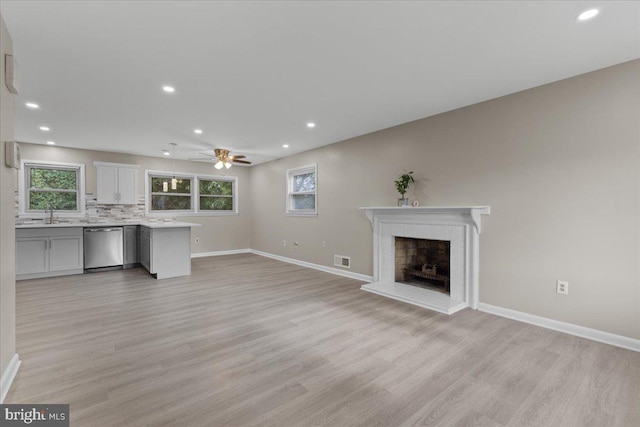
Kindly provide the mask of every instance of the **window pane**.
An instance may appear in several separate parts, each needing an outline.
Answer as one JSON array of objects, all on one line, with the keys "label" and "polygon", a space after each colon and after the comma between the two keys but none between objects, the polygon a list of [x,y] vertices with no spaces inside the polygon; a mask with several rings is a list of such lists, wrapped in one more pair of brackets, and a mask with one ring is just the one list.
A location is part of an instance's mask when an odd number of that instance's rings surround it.
[{"label": "window pane", "polygon": [[202,178],[199,182],[199,188],[200,194],[207,195],[233,195],[233,183],[230,181],[203,180]]},{"label": "window pane", "polygon": [[32,167],[30,170],[30,177],[29,188],[47,189],[58,189],[75,190],[77,187],[77,170],[53,169]]},{"label": "window pane", "polygon": [[306,195],[293,195],[293,209],[296,210],[315,210],[315,195],[304,194]]},{"label": "window pane", "polygon": [[233,197],[200,197],[200,210],[226,210],[230,211],[233,210]]},{"label": "window pane", "polygon": [[167,181],[167,189],[166,193],[172,193],[176,194],[180,193],[185,194],[191,194],[191,179],[177,178],[177,188],[173,191],[171,184],[172,177],[152,177],[151,182],[152,192],[163,192],[163,183]]},{"label": "window pane", "polygon": [[311,172],[305,174],[295,175],[293,179],[294,183],[293,190],[295,192],[310,191],[314,191],[316,182],[315,181],[315,173]]},{"label": "window pane", "polygon": [[49,204],[52,204],[54,210],[78,211],[77,200],[77,193],[75,192],[66,193],[48,192],[39,192],[31,191],[29,199],[29,210],[44,210],[48,208]]},{"label": "window pane", "polygon": [[191,210],[191,197],[182,196],[164,195],[152,195],[152,210]]}]

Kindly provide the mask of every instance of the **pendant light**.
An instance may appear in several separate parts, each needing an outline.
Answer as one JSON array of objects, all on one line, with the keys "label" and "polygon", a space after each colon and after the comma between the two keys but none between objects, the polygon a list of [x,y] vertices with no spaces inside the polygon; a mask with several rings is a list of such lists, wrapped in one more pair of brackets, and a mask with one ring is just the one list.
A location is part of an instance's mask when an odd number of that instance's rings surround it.
[{"label": "pendant light", "polygon": [[177,188],[177,180],[175,176],[175,148],[177,144],[176,143],[172,143],[169,145],[172,145],[173,165],[174,176],[173,177],[171,180],[171,186],[172,190],[176,190]]}]

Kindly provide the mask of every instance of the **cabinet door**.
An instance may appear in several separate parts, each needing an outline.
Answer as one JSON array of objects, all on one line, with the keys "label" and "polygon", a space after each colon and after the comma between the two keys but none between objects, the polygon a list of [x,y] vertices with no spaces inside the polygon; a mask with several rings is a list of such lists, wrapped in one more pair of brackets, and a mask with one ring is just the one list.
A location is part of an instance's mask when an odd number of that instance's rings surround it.
[{"label": "cabinet door", "polygon": [[118,204],[137,204],[138,190],[137,192],[138,180],[138,170],[131,168],[118,168]]},{"label": "cabinet door", "polygon": [[20,238],[16,239],[16,275],[36,273],[41,273],[49,271],[49,261],[48,250],[49,241],[48,237],[29,237],[27,238]]},{"label": "cabinet door", "polygon": [[116,204],[118,197],[118,168],[111,166],[97,166],[97,203],[106,204]]},{"label": "cabinet door", "polygon": [[147,271],[152,272],[151,259],[151,250],[150,229],[146,227],[140,227],[140,239],[139,244],[140,262]]},{"label": "cabinet door", "polygon": [[124,264],[137,264],[139,261],[138,237],[139,231],[140,226],[124,226]]},{"label": "cabinet door", "polygon": [[83,236],[57,236],[55,237],[50,237],[50,250],[49,259],[50,271],[74,270],[83,269]]}]

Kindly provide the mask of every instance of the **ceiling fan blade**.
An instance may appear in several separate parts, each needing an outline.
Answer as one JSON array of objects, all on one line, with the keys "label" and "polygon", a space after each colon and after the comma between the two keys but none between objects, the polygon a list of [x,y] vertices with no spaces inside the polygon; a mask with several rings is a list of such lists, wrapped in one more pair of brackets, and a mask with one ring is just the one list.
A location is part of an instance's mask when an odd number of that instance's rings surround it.
[{"label": "ceiling fan blade", "polygon": [[187,160],[192,161],[204,161],[211,162],[215,160],[216,159],[209,157],[205,157],[207,158],[190,158]]},{"label": "ceiling fan blade", "polygon": [[216,156],[203,152],[198,153],[204,156],[206,156],[212,159],[216,158],[214,157]]},{"label": "ceiling fan blade", "polygon": [[252,162],[243,160],[239,160],[233,159],[232,161],[233,163],[248,164],[252,164]]},{"label": "ceiling fan blade", "polygon": [[232,155],[234,156],[229,156],[232,157],[234,159],[242,159],[246,157],[245,155]]}]

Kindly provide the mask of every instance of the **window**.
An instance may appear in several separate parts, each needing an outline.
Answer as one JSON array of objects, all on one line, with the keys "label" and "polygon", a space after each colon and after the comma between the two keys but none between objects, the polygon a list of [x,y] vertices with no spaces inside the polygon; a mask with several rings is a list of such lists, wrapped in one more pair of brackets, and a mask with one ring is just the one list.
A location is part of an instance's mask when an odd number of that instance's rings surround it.
[{"label": "window", "polygon": [[234,185],[234,181],[228,180],[220,180],[199,178],[199,207],[200,211],[234,211],[234,193],[233,189]]},{"label": "window", "polygon": [[69,216],[84,215],[85,210],[84,193],[84,164],[56,163],[24,160],[21,167],[19,187],[19,197],[20,212],[21,216],[33,217],[44,216],[46,210],[51,208],[59,213]]},{"label": "window", "polygon": [[317,186],[317,164],[287,170],[287,209],[286,213],[289,215],[312,216],[317,215],[317,202],[316,198]]},{"label": "window", "polygon": [[[177,215],[224,215],[237,214],[237,177],[224,177],[167,172],[155,171],[146,171],[147,214]],[[175,189],[173,184],[175,179]]]},{"label": "window", "polygon": [[[151,192],[150,196],[151,202],[151,211],[172,211],[193,212],[192,187],[192,178],[172,175],[150,175]],[[172,186],[174,178],[176,182],[176,189]]]}]

